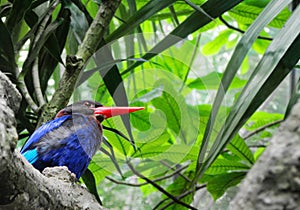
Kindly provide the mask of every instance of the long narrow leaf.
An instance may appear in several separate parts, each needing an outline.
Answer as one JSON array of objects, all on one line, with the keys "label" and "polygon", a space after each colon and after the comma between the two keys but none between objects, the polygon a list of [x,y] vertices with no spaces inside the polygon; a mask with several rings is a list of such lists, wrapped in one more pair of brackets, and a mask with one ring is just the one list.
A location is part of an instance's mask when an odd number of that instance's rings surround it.
[{"label": "long narrow leaf", "polygon": [[236,47],[234,52],[226,68],[219,88],[213,105],[204,135],[201,147],[199,153],[197,168],[199,169],[206,153],[207,147],[209,141],[213,126],[217,117],[218,111],[226,93],[231,83],[243,61],[247,53],[259,34],[268,23],[272,21],[281,10],[287,6],[290,1],[280,0],[282,1],[273,0],[259,16],[255,22],[251,25],[242,38]]},{"label": "long narrow leaf", "polygon": [[237,102],[230,113],[230,114],[226,121],[223,134],[219,134],[212,148],[209,153],[208,157],[203,166],[201,173],[212,164],[218,154],[225,146],[255,111],[280,83],[292,69],[296,64],[300,57],[300,28],[298,27],[300,23],[299,14],[300,16],[300,7],[298,7],[287,22],[285,26],[278,34],[267,50],[265,54],[257,66],[249,81],[239,97]]},{"label": "long narrow leaf", "polygon": [[[229,1],[217,0],[210,0],[203,4],[202,8],[206,13],[210,14],[210,17],[207,16],[203,13],[197,11],[192,14],[182,23],[177,27],[167,36],[155,46],[147,53],[143,57],[144,60],[149,60],[155,56],[168,48],[172,46],[200,28],[212,21],[211,17],[215,18],[221,15],[225,12],[229,10],[242,1],[243,0],[233,0]],[[127,69],[122,72],[122,74],[126,74],[141,64],[140,62],[136,62],[131,66]]]},{"label": "long narrow leaf", "polygon": [[[118,68],[115,64],[111,67],[105,68],[100,71],[99,72],[110,94],[115,102],[117,106],[128,106],[128,101],[122,77],[121,76]],[[103,63],[108,62],[114,62],[114,60],[111,51],[108,46],[103,46],[102,48],[95,53],[95,61],[97,65],[97,66],[101,66]],[[129,135],[130,140],[132,145],[135,145],[132,134],[130,124],[129,115],[122,115],[121,117],[124,124]]]},{"label": "long narrow leaf", "polygon": [[90,193],[91,193],[95,196],[96,200],[100,203],[101,206],[102,204],[101,200],[98,194],[95,178],[92,172],[88,169],[87,169],[83,175],[81,176],[83,177],[81,177],[87,188],[89,189]]},{"label": "long narrow leaf", "polygon": [[3,22],[2,23],[2,19],[0,19],[0,40],[1,38],[0,47],[0,67],[2,71],[11,73],[12,75],[16,77],[17,72],[15,71],[16,69],[15,67],[16,65],[14,52],[14,48],[12,43],[11,36],[7,28]]},{"label": "long narrow leaf", "polygon": [[152,0],[140,9],[123,24],[108,37],[106,39],[107,42],[110,42],[119,38],[136,28],[141,23],[149,18],[153,15],[157,13],[161,10],[169,6],[177,0],[163,0],[165,1],[157,0]]}]

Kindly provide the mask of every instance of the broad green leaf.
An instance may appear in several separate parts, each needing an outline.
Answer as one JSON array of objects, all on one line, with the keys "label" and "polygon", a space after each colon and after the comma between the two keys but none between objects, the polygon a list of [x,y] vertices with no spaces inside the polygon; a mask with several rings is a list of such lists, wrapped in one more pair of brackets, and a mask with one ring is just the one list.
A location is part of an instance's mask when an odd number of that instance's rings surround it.
[{"label": "broad green leaf", "polygon": [[150,129],[151,127],[151,125],[149,121],[149,115],[151,115],[147,112],[143,111],[142,113],[136,114],[132,113],[131,116],[131,121],[132,125],[141,131],[145,131]]},{"label": "broad green leaf", "polygon": [[[229,14],[233,17],[240,23],[247,25],[252,23],[258,16],[262,11],[264,9],[259,7],[243,4],[239,4],[239,5],[229,12]],[[269,24],[270,26],[278,28],[281,28],[286,21],[289,17],[291,13],[287,8],[285,9],[283,9]]]},{"label": "broad green leaf", "polygon": [[269,0],[259,0],[261,1],[253,0],[244,0],[244,3],[248,5],[252,5],[258,7],[264,7],[271,1]]},{"label": "broad green leaf", "polygon": [[207,42],[202,48],[202,53],[205,55],[211,55],[215,54],[219,52],[223,46],[225,46],[228,41],[229,36],[232,34],[232,31],[228,29],[225,30],[219,33],[219,35],[215,37],[212,41]]},{"label": "broad green leaf", "polygon": [[111,160],[106,156],[102,154],[96,154],[91,161],[88,167],[89,169],[93,174],[95,179],[96,185],[97,187],[101,181],[105,178],[105,176],[112,174],[115,170],[116,171],[115,167]]},{"label": "broad green leaf", "polygon": [[[131,143],[127,141],[127,140],[112,132],[108,131],[104,131],[104,134],[108,141],[112,146],[115,150],[117,158],[123,159],[125,157],[123,156],[127,156],[132,150],[132,146]],[[108,127],[116,127],[116,126],[109,125]],[[121,131],[122,133],[124,132],[122,131]],[[120,130],[119,128],[118,130]]]},{"label": "broad green leaf", "polygon": [[244,172],[230,172],[232,173],[221,174],[216,176],[209,180],[209,181],[207,184],[207,189],[210,193],[212,196],[214,200],[216,200],[222,196],[228,188],[235,186],[240,183],[241,180],[245,177],[246,173]]},{"label": "broad green leaf", "polygon": [[14,51],[13,42],[12,44],[11,36],[7,28],[1,19],[0,22],[0,36],[1,40],[0,45],[0,67],[2,71],[11,73],[13,76],[17,76],[15,70],[16,66]]},{"label": "broad green leaf", "polygon": [[245,125],[245,128],[250,131],[251,131],[255,130],[259,128],[275,121],[283,119],[284,115],[283,114],[275,113],[269,113],[261,111],[256,111],[247,122]]},{"label": "broad green leaf", "polygon": [[31,0],[14,0],[14,2],[12,8],[8,17],[7,18],[7,27],[10,32],[13,33],[14,28],[17,26],[22,19],[24,15],[29,8],[32,2]]},{"label": "broad green leaf", "polygon": [[262,155],[265,150],[265,148],[258,148],[254,154],[255,161],[256,160],[258,160],[261,155]]},{"label": "broad green leaf", "polygon": [[215,175],[222,174],[233,171],[245,171],[250,169],[250,167],[244,164],[240,163],[236,161],[233,161],[222,158],[218,158],[209,168],[205,173],[205,174],[210,175]]},{"label": "broad green leaf", "polygon": [[236,135],[227,146],[227,150],[228,149],[234,154],[235,154],[243,160],[246,160],[248,163],[253,164],[254,164],[254,158],[252,153],[250,149],[242,138],[238,135]]}]

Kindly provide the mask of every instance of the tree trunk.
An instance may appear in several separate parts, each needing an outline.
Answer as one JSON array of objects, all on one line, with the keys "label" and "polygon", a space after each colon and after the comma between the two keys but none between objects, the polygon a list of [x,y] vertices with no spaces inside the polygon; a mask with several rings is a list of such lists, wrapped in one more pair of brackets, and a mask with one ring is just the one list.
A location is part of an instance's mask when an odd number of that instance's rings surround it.
[{"label": "tree trunk", "polygon": [[300,111],[300,102],[294,106],[291,114],[279,129],[272,139],[269,145],[259,159],[255,164],[239,187],[239,191],[234,199],[231,203],[232,210],[238,210],[242,209],[253,210],[259,209],[268,210],[291,210],[300,209]]},{"label": "tree trunk", "polygon": [[18,110],[21,98],[20,94],[15,87],[4,74],[0,71],[0,156],[0,209],[74,209],[103,209],[93,196],[82,186],[76,183],[74,175],[69,172],[66,167],[60,167],[48,168],[43,171],[44,175],[35,169],[21,156],[19,152],[15,149],[18,137],[15,126],[16,124],[14,114]]}]

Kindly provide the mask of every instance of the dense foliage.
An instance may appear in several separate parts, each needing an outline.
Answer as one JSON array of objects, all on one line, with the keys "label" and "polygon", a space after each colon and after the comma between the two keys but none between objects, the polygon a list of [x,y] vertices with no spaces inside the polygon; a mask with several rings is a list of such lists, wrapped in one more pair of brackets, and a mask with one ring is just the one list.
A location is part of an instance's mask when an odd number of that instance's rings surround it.
[{"label": "dense foliage", "polygon": [[[84,67],[77,78],[70,102],[85,99],[92,99],[106,105],[119,105],[144,106],[146,111],[131,113],[130,120],[126,117],[106,120],[103,125],[111,129],[105,131],[101,152],[95,155],[83,180],[94,194],[99,194],[105,207],[120,208],[125,205],[142,209],[163,208],[181,209],[190,206],[196,193],[206,188],[215,200],[221,197],[229,187],[235,186],[241,181],[263,151],[278,124],[283,120],[292,105],[297,93],[294,82],[282,84],[282,88],[270,97],[273,92],[296,65],[300,55],[299,17],[300,9],[296,9],[292,12],[288,8],[290,0],[257,1],[249,0],[195,0],[191,1],[159,0],[123,0],[105,32],[104,37],[89,60],[85,60]],[[16,0],[14,1],[1,1],[0,42],[0,70],[5,72],[18,87],[23,97],[21,108],[17,117],[20,146],[34,130],[45,108],[55,92],[63,90],[67,84],[59,84],[70,56],[77,54],[89,28],[96,16],[101,5],[107,1],[73,0],[52,1],[40,0]],[[136,200],[135,193],[143,196]],[[292,98],[288,107],[290,94]]]}]

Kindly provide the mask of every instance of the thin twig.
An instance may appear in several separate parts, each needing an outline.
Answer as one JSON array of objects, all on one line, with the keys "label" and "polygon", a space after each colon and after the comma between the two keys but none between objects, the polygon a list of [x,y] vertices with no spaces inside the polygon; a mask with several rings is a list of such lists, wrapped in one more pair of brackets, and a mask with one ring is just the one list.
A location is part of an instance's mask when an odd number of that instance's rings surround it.
[{"label": "thin twig", "polygon": [[[138,187],[143,186],[151,183],[148,182],[138,183],[136,183],[138,184],[134,183],[125,182],[117,180],[116,180],[110,177],[105,177],[109,180],[117,184],[120,184],[134,187]],[[189,165],[185,166],[184,166],[176,170],[172,173],[155,179],[153,180],[152,181],[152,182],[156,182],[167,179],[174,176],[175,175],[179,174],[180,172],[181,171],[187,168],[188,166]]]},{"label": "thin twig", "polygon": [[46,103],[43,96],[41,89],[40,82],[39,74],[38,63],[38,57],[37,57],[34,62],[32,69],[32,73],[33,83],[37,99],[40,107],[41,107]]},{"label": "thin twig", "polygon": [[[227,26],[229,28],[239,32],[243,34],[246,32],[242,30],[229,24],[222,16],[219,16],[219,18],[223,24]],[[262,36],[258,36],[257,38],[259,39],[271,41],[273,40],[273,38]]]},{"label": "thin twig", "polygon": [[[204,188],[206,187],[205,183],[204,185],[198,186],[196,186],[196,189],[192,189],[183,193],[180,195],[175,198],[181,199],[188,195],[197,191],[200,189]],[[162,200],[153,208],[153,210],[157,209],[160,205],[169,199],[170,198],[166,198]],[[171,201],[164,206],[159,209],[165,209],[171,205],[174,204],[174,201]]]},{"label": "thin twig", "polygon": [[[178,169],[175,169],[169,165],[166,161],[160,161],[160,163],[175,171]],[[178,173],[178,175],[185,179],[187,182],[191,182],[191,180],[187,177],[184,175],[180,173]],[[185,167],[189,167],[187,166],[189,165],[185,166]]]},{"label": "thin twig", "polygon": [[249,133],[245,136],[243,137],[244,139],[245,140],[258,133],[264,130],[269,127],[271,127],[275,125],[279,124],[284,121],[284,119],[280,119],[280,120],[275,121],[265,125]]},{"label": "thin twig", "polygon": [[185,203],[178,199],[174,196],[168,192],[159,185],[154,182],[138,172],[139,171],[136,171],[132,164],[128,161],[127,163],[129,167],[135,175],[148,182],[158,190],[167,196],[174,201],[174,202],[179,204],[183,206],[193,210],[197,210],[197,209],[193,207],[188,204]]}]

